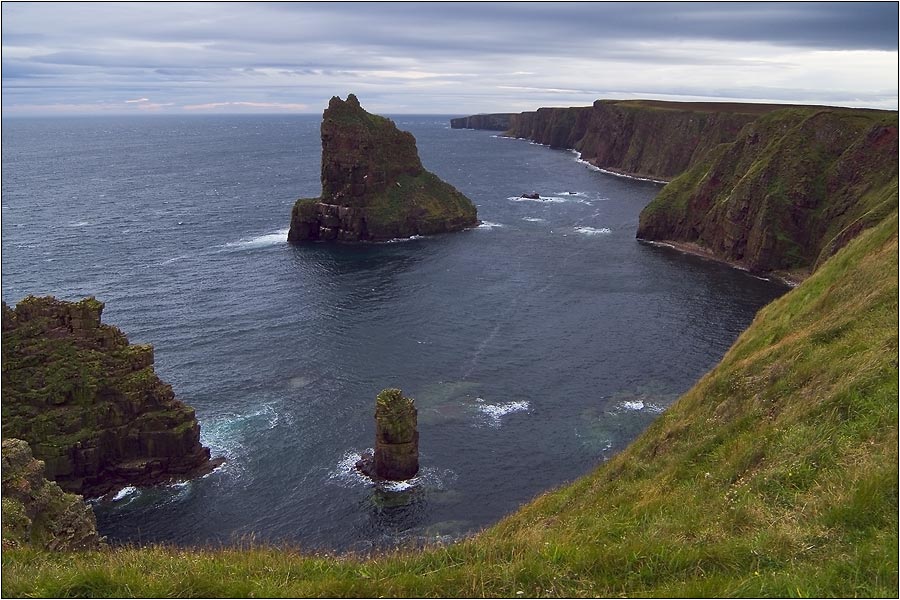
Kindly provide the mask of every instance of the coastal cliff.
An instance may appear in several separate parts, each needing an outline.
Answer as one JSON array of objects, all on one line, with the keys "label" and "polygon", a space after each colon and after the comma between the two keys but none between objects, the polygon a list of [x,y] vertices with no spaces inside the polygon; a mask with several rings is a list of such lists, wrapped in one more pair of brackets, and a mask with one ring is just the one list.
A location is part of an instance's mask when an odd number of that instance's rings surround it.
[{"label": "coastal cliff", "polygon": [[392,120],[365,112],[355,95],[349,94],[346,101],[334,96],[324,112],[321,129],[322,149],[321,173],[322,193],[319,198],[298,200],[293,207],[288,240],[293,243],[318,240],[377,241],[462,230],[477,225],[477,211],[472,202],[456,189],[425,169],[418,156],[415,139],[410,133],[398,130]]},{"label": "coastal cliff", "polygon": [[93,497],[127,485],[150,485],[176,478],[185,478],[208,472],[218,463],[210,460],[210,451],[199,443],[200,428],[192,409],[176,399],[171,387],[160,380],[154,372],[152,346],[130,344],[121,329],[100,323],[103,304],[91,297],[78,302],[66,302],[54,298],[28,296],[12,309],[2,304],[2,436],[23,439],[30,444],[36,458],[45,462],[47,477],[56,481],[64,490]]},{"label": "coastal cliff", "polygon": [[801,279],[863,230],[878,223],[897,201],[897,112],[815,106],[732,103],[685,103],[639,100],[628,101],[598,100],[591,107],[551,108],[511,115],[507,135],[579,152],[582,160],[612,173],[669,182],[641,214],[637,238],[665,242],[758,272],[776,272],[790,279]]},{"label": "coastal cliff", "polygon": [[843,109],[793,108],[770,113],[746,127],[735,140],[717,146],[666,187],[641,213],[638,238],[688,243],[712,255],[756,272],[780,271],[801,279],[862,231],[880,222],[897,204],[898,167],[897,113]]},{"label": "coastal cliff", "polygon": [[744,126],[758,117],[760,113],[779,108],[774,105],[754,105],[723,103],[683,103],[637,100],[629,101],[599,100],[589,107],[547,108],[512,115],[506,135],[527,139],[556,148],[572,149],[580,153],[583,160],[605,170],[631,176],[666,181],[682,173],[699,157],[717,144],[733,140]]},{"label": "coastal cliff", "polygon": [[495,114],[481,114],[451,119],[451,128],[456,129],[476,129],[502,131],[508,130],[510,126],[510,118],[513,113],[497,113]]}]

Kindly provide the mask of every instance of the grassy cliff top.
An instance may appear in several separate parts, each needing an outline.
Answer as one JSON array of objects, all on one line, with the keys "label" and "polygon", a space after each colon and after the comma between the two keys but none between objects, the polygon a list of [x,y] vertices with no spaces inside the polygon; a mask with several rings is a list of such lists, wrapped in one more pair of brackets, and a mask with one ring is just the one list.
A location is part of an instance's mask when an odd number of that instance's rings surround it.
[{"label": "grassy cliff top", "polygon": [[303,554],[294,549],[255,547],[221,549],[127,548],[73,555],[49,554],[25,548],[3,551],[3,593],[7,596],[276,596],[299,597],[344,596],[517,596],[893,596],[898,587],[898,329],[897,210],[833,256],[802,284],[764,309],[721,361],[623,453],[572,484],[547,493],[481,534],[447,547],[363,557]]},{"label": "grassy cliff top", "polygon": [[633,100],[598,100],[597,103],[615,105],[625,107],[642,108],[662,110],[690,111],[711,113],[722,112],[762,115],[771,112],[788,108],[794,108],[808,110],[825,110],[858,111],[862,113],[892,113],[896,115],[896,111],[887,111],[875,109],[849,108],[815,105],[768,104],[764,103],[732,102],[682,102],[640,99]]}]

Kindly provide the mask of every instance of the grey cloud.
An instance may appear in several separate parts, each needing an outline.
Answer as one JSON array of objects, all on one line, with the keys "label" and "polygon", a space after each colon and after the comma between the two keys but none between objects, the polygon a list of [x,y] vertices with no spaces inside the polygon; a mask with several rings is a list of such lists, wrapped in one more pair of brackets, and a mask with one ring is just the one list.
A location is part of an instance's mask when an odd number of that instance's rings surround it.
[{"label": "grey cloud", "polygon": [[[473,112],[553,102],[584,103],[608,93],[791,99],[802,93],[784,84],[784,74],[797,67],[781,60],[773,48],[797,55],[809,50],[878,50],[892,53],[897,62],[897,3],[559,3],[224,3],[124,3],[3,3],[3,100],[71,102],[73,94],[84,100],[91,95],[156,92],[153,102],[202,103],[270,100],[315,105],[337,92],[364,91],[374,102],[400,107],[470,106]],[[897,97],[895,73],[857,93],[859,82],[823,81],[817,98],[855,97],[889,106]],[[669,68],[687,75],[687,82],[641,81],[640,71]],[[723,45],[751,43],[770,49],[765,56],[746,56]],[[766,97],[744,85],[740,92],[728,83],[752,79],[769,85]],[[546,89],[570,89],[566,99],[555,93]],[[417,70],[419,80],[403,76]],[[601,78],[608,89],[595,88]]]}]

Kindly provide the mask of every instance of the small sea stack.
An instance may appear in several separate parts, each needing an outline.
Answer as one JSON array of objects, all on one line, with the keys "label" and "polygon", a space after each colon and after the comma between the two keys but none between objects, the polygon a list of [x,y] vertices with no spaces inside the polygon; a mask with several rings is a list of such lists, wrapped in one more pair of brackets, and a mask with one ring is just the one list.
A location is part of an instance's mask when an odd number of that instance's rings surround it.
[{"label": "small sea stack", "polygon": [[356,96],[349,94],[346,101],[333,97],[324,113],[321,128],[322,151],[321,168],[321,197],[298,200],[293,207],[288,241],[292,243],[311,241],[379,241],[463,230],[478,225],[477,210],[471,201],[455,188],[424,168],[419,158],[414,135],[398,129],[390,119],[369,113],[362,108]]},{"label": "small sea stack", "polygon": [[377,395],[375,412],[376,430],[376,441],[374,455],[365,456],[356,464],[359,470],[375,479],[400,481],[414,477],[419,469],[418,448],[417,413],[413,399],[404,397],[400,389],[386,389]]}]

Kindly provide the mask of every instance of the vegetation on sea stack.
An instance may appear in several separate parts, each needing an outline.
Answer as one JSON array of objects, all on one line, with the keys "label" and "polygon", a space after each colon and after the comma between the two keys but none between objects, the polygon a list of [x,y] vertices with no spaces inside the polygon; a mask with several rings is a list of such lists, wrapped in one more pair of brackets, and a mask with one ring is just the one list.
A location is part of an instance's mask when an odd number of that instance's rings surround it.
[{"label": "vegetation on sea stack", "polygon": [[408,132],[400,131],[390,119],[366,112],[351,93],[345,102],[334,96],[324,112],[321,129],[322,149],[321,177],[323,194],[318,198],[297,200],[293,209],[288,240],[294,243],[310,240],[376,241],[461,230],[477,224],[476,208],[470,200],[452,186],[423,168],[418,156],[415,138]]}]

